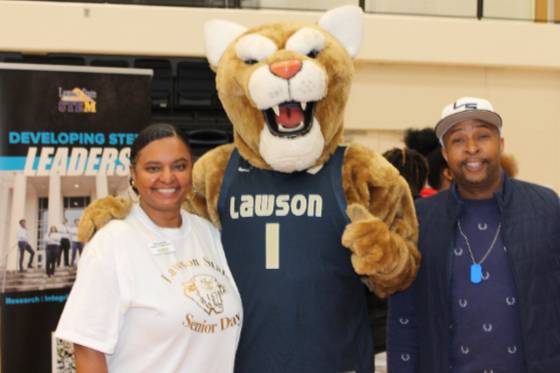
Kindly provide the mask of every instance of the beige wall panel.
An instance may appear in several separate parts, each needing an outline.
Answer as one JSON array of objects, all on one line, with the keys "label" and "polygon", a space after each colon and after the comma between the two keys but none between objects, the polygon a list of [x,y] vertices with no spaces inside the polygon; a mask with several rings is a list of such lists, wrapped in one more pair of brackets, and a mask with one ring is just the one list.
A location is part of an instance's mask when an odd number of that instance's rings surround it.
[{"label": "beige wall panel", "polygon": [[485,85],[485,69],[475,67],[460,67],[417,65],[361,64],[357,66],[357,72],[349,101],[345,125],[349,128],[365,128],[404,129],[410,127],[423,127],[433,125],[439,118],[444,104],[458,97],[467,95],[476,96],[484,96],[486,92]]},{"label": "beige wall panel", "polygon": [[344,143],[354,143],[363,145],[380,153],[382,153],[394,147],[403,147],[404,145],[402,141],[404,132],[400,130],[386,130],[373,129],[369,130],[346,130],[344,134]]},{"label": "beige wall panel", "polygon": [[485,69],[473,67],[448,67],[390,64],[358,64],[346,115],[346,127],[354,129],[365,129],[369,128],[388,129],[403,129],[409,127],[422,127],[434,125],[439,118],[444,104],[453,100],[458,97],[468,95],[485,96]]},{"label": "beige wall panel", "polygon": [[407,0],[371,0],[365,2],[365,8],[367,12],[390,13],[413,14],[438,15],[458,16],[467,17],[476,17],[476,1],[452,0],[417,0],[413,1]]},{"label": "beige wall panel", "polygon": [[[265,9],[269,8],[276,9],[287,9],[310,10],[323,10],[345,5],[359,5],[359,0],[308,0],[304,1],[298,0],[260,0],[254,2],[253,6]],[[243,2],[244,5],[247,2]]]},{"label": "beige wall panel", "polygon": [[506,143],[506,151],[516,156],[519,166],[519,177],[546,185],[560,191],[560,104],[560,73],[531,71],[513,71],[506,69],[493,71],[488,77],[489,95],[496,109],[502,113],[504,124],[504,131]]},{"label": "beige wall panel", "polygon": [[484,17],[507,19],[513,19],[532,20],[535,12],[535,0],[491,0],[487,1],[484,1]]}]

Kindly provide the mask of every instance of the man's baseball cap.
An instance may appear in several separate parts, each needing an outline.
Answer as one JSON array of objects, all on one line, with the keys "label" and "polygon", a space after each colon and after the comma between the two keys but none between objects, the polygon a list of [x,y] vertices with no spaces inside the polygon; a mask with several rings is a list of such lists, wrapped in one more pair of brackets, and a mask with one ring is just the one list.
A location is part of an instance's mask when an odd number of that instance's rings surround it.
[{"label": "man's baseball cap", "polygon": [[441,143],[443,143],[443,138],[447,131],[460,122],[471,119],[479,120],[495,126],[501,134],[502,120],[500,116],[494,111],[493,107],[489,101],[484,99],[471,97],[463,97],[458,99],[454,102],[448,105],[443,109],[440,121],[436,124],[435,131],[437,136]]}]

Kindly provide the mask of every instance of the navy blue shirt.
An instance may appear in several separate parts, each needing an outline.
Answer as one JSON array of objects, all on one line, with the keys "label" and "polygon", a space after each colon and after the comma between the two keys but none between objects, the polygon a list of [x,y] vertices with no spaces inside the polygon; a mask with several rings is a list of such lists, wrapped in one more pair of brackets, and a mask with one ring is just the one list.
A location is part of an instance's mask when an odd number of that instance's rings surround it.
[{"label": "navy blue shirt", "polygon": [[[508,260],[507,250],[502,241],[501,234],[497,231],[500,223],[500,212],[495,198],[486,200],[463,200],[463,210],[459,220],[463,231],[469,242],[475,262],[482,266],[482,280],[478,283],[471,282],[471,268],[473,261],[465,238],[456,230],[456,244],[453,249],[452,260],[451,308],[452,322],[450,326],[451,338],[451,366],[454,373],[490,372],[495,373],[505,372],[509,373],[524,372],[525,368],[523,359],[519,313],[514,281]],[[495,237],[496,241],[488,256],[482,261],[488,251]]]},{"label": "navy blue shirt", "polygon": [[279,373],[283,372],[334,373],[346,372],[369,373],[373,371],[373,347],[367,309],[367,291],[351,264],[351,252],[341,245],[341,237],[348,220],[341,176],[344,152],[342,146],[316,174],[306,172],[284,173],[254,168],[235,150],[232,154],[223,181],[219,204],[223,244],[228,263],[241,295],[244,312],[244,320],[236,358],[235,373]]}]

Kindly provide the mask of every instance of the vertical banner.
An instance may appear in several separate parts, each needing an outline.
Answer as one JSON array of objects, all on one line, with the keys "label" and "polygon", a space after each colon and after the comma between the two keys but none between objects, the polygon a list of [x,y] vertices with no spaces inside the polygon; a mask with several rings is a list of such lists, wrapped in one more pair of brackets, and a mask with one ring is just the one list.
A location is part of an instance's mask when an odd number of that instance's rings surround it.
[{"label": "vertical banner", "polygon": [[75,277],[77,263],[84,245],[76,240],[76,226],[83,210],[92,200],[109,195],[127,194],[130,146],[141,129],[149,123],[151,106],[150,100],[151,70],[0,63],[0,265],[1,301],[0,306],[1,372],[74,372],[71,345],[55,340],[52,335]]}]

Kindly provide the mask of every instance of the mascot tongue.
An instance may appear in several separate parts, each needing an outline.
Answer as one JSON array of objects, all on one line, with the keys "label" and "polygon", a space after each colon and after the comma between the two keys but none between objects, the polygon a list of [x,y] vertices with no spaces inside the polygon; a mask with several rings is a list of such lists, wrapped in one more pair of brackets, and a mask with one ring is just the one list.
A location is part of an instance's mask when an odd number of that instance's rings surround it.
[{"label": "mascot tongue", "polygon": [[294,104],[296,105],[280,105],[279,110],[279,114],[276,118],[277,123],[281,125],[286,128],[292,128],[296,127],[304,120],[304,116],[303,112],[299,106],[300,105]]}]

